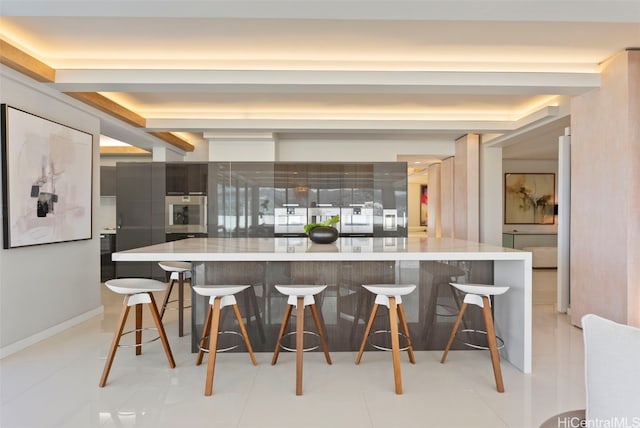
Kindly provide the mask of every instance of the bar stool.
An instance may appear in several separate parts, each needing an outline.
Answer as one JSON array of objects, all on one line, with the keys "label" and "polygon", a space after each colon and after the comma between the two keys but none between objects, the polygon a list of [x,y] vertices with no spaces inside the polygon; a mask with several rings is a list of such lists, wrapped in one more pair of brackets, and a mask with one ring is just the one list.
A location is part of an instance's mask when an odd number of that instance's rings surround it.
[{"label": "bar stool", "polygon": [[[184,323],[184,308],[190,308],[190,306],[184,306],[184,284],[185,280],[190,280],[191,276],[192,264],[188,262],[181,262],[159,262],[158,265],[165,271],[170,273],[170,282],[164,298],[160,313],[162,319],[169,303],[178,302],[178,323],[179,337],[183,337]],[[179,288],[178,291],[178,300],[169,300],[175,281],[178,281]]]},{"label": "bar stool", "polygon": [[296,395],[302,395],[303,352],[307,350],[311,350],[316,348],[304,349],[304,334],[309,332],[304,332],[304,310],[307,306],[310,308],[325,357],[328,364],[332,364],[322,323],[316,308],[314,296],[326,289],[327,285],[275,285],[275,288],[281,293],[288,296],[287,306],[276,343],[271,365],[276,365],[281,348],[290,350],[282,346],[281,341],[285,335],[285,331],[291,315],[293,307],[296,307],[296,328],[295,332],[296,340]]},{"label": "bar stool", "polygon": [[[451,283],[452,286],[465,294],[464,300],[440,362],[444,363],[451,347],[464,314],[469,304],[481,307],[486,331],[473,331],[486,334],[492,363],[496,386],[498,392],[504,392],[504,388],[501,370],[499,353],[491,309],[490,296],[500,295],[505,293],[510,288],[507,286],[497,286],[482,284],[465,284]],[[476,348],[486,349],[486,347],[472,346]]]},{"label": "bar stool", "polygon": [[234,295],[250,287],[249,285],[205,285],[201,286],[193,286],[193,290],[200,295],[209,297],[209,308],[207,314],[199,349],[196,365],[201,365],[205,351],[202,345],[205,340],[209,337],[209,358],[207,370],[204,395],[208,396],[212,395],[213,389],[213,381],[216,359],[218,339],[220,325],[221,309],[230,305],[233,309],[250,356],[253,365],[257,365],[254,353]]},{"label": "bar stool", "polygon": [[[355,363],[359,364],[376,315],[380,304],[386,306],[389,310],[389,321],[391,338],[393,367],[394,371],[395,390],[397,394],[402,394],[402,384],[400,362],[400,352],[398,322],[400,322],[404,331],[404,335],[406,343],[406,349],[411,363],[415,365],[415,358],[404,311],[401,296],[409,294],[416,289],[416,285],[376,284],[362,286],[376,296],[373,307]],[[384,348],[377,347],[379,350]]]},{"label": "bar stool", "polygon": [[[148,304],[166,355],[171,368],[175,368],[175,363],[167,338],[152,292],[164,291],[168,285],[156,280],[140,278],[122,278],[105,281],[105,284],[110,290],[116,293],[125,295],[123,306],[120,317],[112,343],[105,364],[99,386],[104,387],[107,381],[108,376],[118,347],[123,345],[119,345],[119,341],[123,335],[135,332],[135,343],[136,355],[140,355],[142,351],[142,329],[142,304]],[[135,306],[135,329],[127,332],[123,332],[129,311],[131,306]],[[156,338],[149,341],[154,341],[159,338]]]}]

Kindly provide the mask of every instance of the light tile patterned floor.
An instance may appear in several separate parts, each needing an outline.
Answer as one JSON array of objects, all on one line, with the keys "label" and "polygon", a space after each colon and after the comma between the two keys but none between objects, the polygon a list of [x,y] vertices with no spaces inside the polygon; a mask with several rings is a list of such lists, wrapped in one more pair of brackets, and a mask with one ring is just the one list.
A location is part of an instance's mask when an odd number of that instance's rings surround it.
[{"label": "light tile patterned floor", "polygon": [[[271,354],[257,354],[259,364],[255,368],[244,353],[218,355],[213,397],[203,396],[205,366],[196,367],[190,348],[190,335],[178,339],[175,315],[167,320],[167,328],[177,367],[169,369],[159,341],[149,345],[141,357],[134,357],[132,350],[122,349],[118,352],[107,386],[102,389],[97,386],[120,306],[120,299],[107,292],[104,296],[105,310],[104,314],[0,361],[0,428],[180,427],[324,427],[336,428],[381,427],[488,427],[536,428],[552,415],[584,407],[583,347],[581,330],[570,325],[566,315],[557,314],[553,305],[534,304],[534,342],[533,373],[526,376],[507,363],[502,365],[506,391],[503,395],[495,391],[489,357],[485,352],[452,351],[446,365],[439,364],[440,352],[417,352],[417,365],[410,365],[404,355],[402,363],[404,395],[394,394],[390,353],[366,352],[359,367],[354,365],[354,353],[332,353],[333,365],[326,364],[321,353],[306,353],[304,361],[304,396],[295,396],[295,360],[293,354],[283,352],[277,365],[270,366]],[[549,288],[549,284],[534,283],[534,290]]]}]

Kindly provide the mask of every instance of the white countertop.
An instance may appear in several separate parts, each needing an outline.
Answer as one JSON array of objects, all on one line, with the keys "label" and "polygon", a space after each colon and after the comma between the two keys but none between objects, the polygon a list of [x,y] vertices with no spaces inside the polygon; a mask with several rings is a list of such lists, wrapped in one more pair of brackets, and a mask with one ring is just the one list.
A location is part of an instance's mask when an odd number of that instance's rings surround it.
[{"label": "white countertop", "polygon": [[383,260],[525,260],[531,260],[532,253],[474,242],[445,238],[417,237],[406,238],[339,238],[334,244],[315,244],[307,238],[192,238],[113,253],[112,257],[114,261],[275,261],[332,261]]}]

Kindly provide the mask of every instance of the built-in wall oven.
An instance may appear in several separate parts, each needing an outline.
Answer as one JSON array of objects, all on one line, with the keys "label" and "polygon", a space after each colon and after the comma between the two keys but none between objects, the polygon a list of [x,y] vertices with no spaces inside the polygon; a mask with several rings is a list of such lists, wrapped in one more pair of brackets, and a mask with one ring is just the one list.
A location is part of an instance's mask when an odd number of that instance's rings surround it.
[{"label": "built-in wall oven", "polygon": [[165,201],[165,233],[207,233],[207,196],[183,195],[181,196],[166,196]]},{"label": "built-in wall oven", "polygon": [[304,226],[307,222],[307,208],[300,207],[296,204],[284,204],[284,206],[279,208],[274,209],[275,220],[274,229],[274,236],[279,237],[287,237],[306,236],[304,229]]},{"label": "built-in wall oven", "polygon": [[341,210],[340,220],[341,224],[341,236],[348,237],[369,237],[373,236],[373,208],[364,207],[364,204],[349,204],[349,207],[342,207]]}]

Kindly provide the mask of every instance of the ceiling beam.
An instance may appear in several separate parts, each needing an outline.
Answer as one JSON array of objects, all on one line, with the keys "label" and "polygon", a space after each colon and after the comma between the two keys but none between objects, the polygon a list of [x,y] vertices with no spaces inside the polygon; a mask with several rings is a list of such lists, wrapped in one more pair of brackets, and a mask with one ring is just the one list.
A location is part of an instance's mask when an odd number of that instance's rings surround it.
[{"label": "ceiling beam", "polygon": [[87,104],[99,110],[109,114],[122,120],[133,126],[144,128],[146,125],[146,120],[141,116],[131,111],[98,93],[92,92],[66,92],[64,93]]},{"label": "ceiling beam", "polygon": [[[106,97],[98,93],[92,92],[66,92],[66,94],[83,102],[97,109],[121,120],[135,127],[146,128],[146,119],[132,111],[127,109]],[[147,132],[150,134],[176,147],[188,152],[194,151],[195,147],[186,141],[169,132]]]},{"label": "ceiling beam", "polygon": [[579,95],[601,86],[601,77],[598,72],[521,72],[419,71],[323,70],[187,70],[101,69],[97,70],[77,69],[68,69],[58,71],[55,87],[62,91],[127,92],[131,91],[145,93],[161,92],[184,93],[271,93],[278,92],[312,94],[316,93],[427,94],[495,94],[511,95],[552,94]]},{"label": "ceiling beam", "polygon": [[45,83],[51,83],[55,82],[56,70],[47,65],[5,41],[0,38],[0,63],[34,79],[34,80]]},{"label": "ceiling beam", "polygon": [[180,138],[173,134],[169,132],[150,132],[148,133],[162,140],[183,150],[187,152],[193,152],[195,148],[193,145]]},{"label": "ceiling beam", "polygon": [[100,155],[150,155],[150,152],[133,146],[100,146]]},{"label": "ceiling beam", "polygon": [[522,0],[518,1],[490,0],[481,1],[465,0],[436,0],[426,1],[404,0],[389,1],[317,0],[294,1],[280,0],[245,0],[241,1],[219,0],[198,1],[194,0],[174,0],[156,1],[151,8],[148,0],[109,1],[105,0],[81,1],[51,0],[2,0],[2,11],[4,16],[61,16],[84,17],[90,16],[113,17],[163,17],[237,19],[245,19],[382,20],[487,21],[497,22],[505,21],[573,22],[577,21],[606,22],[629,22],[630,17],[638,16],[637,1],[594,0],[582,2],[577,7],[575,1],[556,1]]},{"label": "ceiling beam", "polygon": [[[0,39],[0,63],[42,83],[55,83],[56,75],[56,70],[52,68],[4,40]],[[146,128],[146,119],[143,117],[96,92],[63,92],[66,94],[86,104],[138,128]],[[168,132],[148,132],[152,135],[176,147],[186,151],[193,151],[195,147],[186,141]]]},{"label": "ceiling beam", "polygon": [[490,132],[503,133],[515,129],[514,122],[509,120],[387,120],[379,119],[373,120],[307,119],[272,119],[250,119],[148,119],[147,123],[148,129],[164,130],[188,132],[205,132],[213,130],[217,132],[299,132],[329,131],[346,132],[367,132],[372,131],[381,132],[419,132],[424,133],[435,132],[439,133],[444,132],[460,134],[471,132],[481,133]]}]

